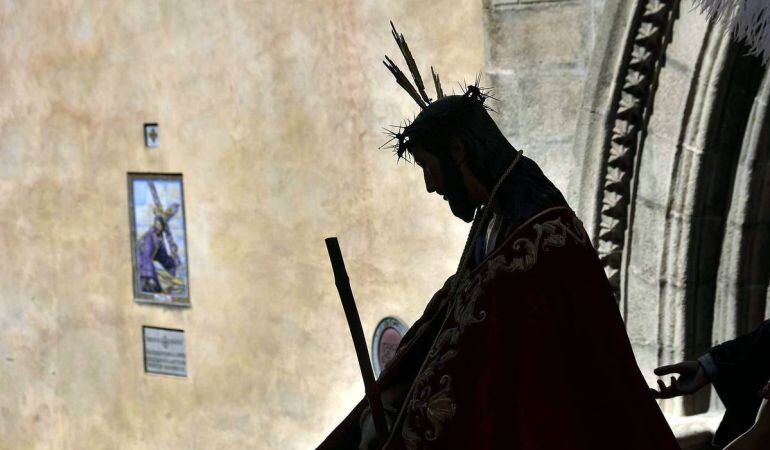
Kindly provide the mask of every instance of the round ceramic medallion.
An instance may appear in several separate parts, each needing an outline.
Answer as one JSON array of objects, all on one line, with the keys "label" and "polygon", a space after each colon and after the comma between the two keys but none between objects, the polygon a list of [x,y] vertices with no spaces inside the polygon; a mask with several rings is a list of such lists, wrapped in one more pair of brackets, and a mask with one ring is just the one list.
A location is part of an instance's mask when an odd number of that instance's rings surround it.
[{"label": "round ceramic medallion", "polygon": [[409,328],[399,318],[391,317],[386,317],[379,322],[375,330],[372,342],[372,359],[374,374],[378,377],[382,370],[393,358],[397,348],[403,336]]}]

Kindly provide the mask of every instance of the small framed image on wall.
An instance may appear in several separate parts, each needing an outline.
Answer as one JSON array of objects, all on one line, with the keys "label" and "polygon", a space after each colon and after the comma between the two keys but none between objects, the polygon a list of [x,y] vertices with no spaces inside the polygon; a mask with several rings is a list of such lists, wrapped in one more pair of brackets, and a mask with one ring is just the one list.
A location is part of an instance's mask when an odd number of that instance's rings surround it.
[{"label": "small framed image on wall", "polygon": [[177,306],[190,306],[189,278],[187,251],[186,215],[184,201],[182,174],[128,173],[128,193],[129,221],[132,261],[132,276],[134,297],[137,302]]}]

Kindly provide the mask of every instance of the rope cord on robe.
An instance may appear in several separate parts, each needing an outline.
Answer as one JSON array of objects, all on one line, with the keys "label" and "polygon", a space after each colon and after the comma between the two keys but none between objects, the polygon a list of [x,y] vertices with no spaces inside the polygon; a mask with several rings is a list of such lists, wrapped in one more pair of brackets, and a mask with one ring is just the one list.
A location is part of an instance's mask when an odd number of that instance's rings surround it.
[{"label": "rope cord on robe", "polygon": [[[447,312],[439,329],[443,329],[447,321],[451,316],[457,292],[460,285],[469,272],[467,265],[467,261],[469,257],[473,252],[473,243],[477,240],[480,229],[480,224],[484,222],[488,216],[491,205],[499,188],[518,162],[523,153],[520,149],[511,164],[501,176],[491,192],[485,207],[482,210],[481,214],[477,212],[470,231],[451,287],[448,296],[450,303],[447,308]],[[399,428],[399,425],[404,418],[404,414],[406,410],[407,399],[411,396],[414,390],[415,384],[414,379],[401,405],[399,413],[390,431],[390,434],[382,449],[386,450],[393,437],[393,432]],[[416,374],[419,375],[425,367],[428,358],[425,358]],[[436,343],[440,335],[437,335],[427,353],[429,353]]]},{"label": "rope cord on robe", "polygon": [[482,210],[480,220],[474,220],[463,251],[460,262],[457,268],[455,277],[449,295],[452,299],[456,293],[458,287],[468,271],[467,265],[468,259],[473,252],[473,247],[475,242],[478,237],[479,229],[481,225],[487,218],[491,209],[490,207],[501,185],[519,161],[523,151],[518,151],[512,163],[501,176],[492,191],[486,205]]}]

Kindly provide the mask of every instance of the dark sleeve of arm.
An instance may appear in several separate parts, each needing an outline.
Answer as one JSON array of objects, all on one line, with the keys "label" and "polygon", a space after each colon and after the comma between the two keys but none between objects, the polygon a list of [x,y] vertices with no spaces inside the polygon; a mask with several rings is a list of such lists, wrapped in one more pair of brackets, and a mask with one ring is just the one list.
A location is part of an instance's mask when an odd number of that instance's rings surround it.
[{"label": "dark sleeve of arm", "polygon": [[770,319],[762,324],[752,332],[716,346],[709,350],[708,355],[713,364],[711,380],[720,397],[727,407],[733,400],[750,395],[755,395],[757,391],[767,380],[766,372],[770,363]]}]

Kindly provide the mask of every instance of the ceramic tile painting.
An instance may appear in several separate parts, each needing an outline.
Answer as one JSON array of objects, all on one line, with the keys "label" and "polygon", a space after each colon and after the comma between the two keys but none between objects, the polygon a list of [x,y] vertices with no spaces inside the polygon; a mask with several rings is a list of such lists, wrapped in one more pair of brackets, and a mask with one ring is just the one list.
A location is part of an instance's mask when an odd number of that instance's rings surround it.
[{"label": "ceramic tile painting", "polygon": [[128,173],[128,184],[134,297],[137,302],[182,306],[190,306],[185,215],[182,176],[177,174],[150,174]]}]

